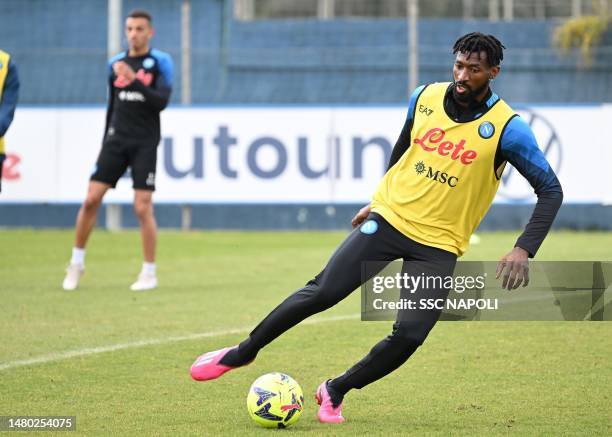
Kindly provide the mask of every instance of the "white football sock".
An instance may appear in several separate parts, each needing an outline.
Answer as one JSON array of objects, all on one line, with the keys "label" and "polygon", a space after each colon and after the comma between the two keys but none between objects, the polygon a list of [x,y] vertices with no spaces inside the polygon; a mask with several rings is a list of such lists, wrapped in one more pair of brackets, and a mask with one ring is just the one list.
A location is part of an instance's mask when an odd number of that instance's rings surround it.
[{"label": "white football sock", "polygon": [[78,247],[73,247],[72,251],[72,255],[70,263],[73,264],[77,264],[81,266],[84,266],[85,253],[85,249],[77,248]]},{"label": "white football sock", "polygon": [[156,264],[154,263],[143,262],[142,269],[142,273],[144,273],[150,275],[156,275]]}]

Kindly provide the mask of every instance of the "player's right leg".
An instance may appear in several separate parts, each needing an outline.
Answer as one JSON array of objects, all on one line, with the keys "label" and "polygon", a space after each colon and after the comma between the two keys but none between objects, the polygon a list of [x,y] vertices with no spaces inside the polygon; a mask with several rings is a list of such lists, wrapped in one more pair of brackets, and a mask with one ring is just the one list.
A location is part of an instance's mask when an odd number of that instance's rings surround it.
[{"label": "player's right leg", "polygon": [[118,180],[127,169],[127,161],[120,145],[113,141],[106,141],[103,145],[98,158],[95,171],[91,176],[86,197],[78,213],[75,228],[75,242],[72,252],[72,256],[62,285],[64,290],[75,290],[84,271],[85,247],[88,239],[95,225],[99,208],[105,195],[109,188],[114,188]]},{"label": "player's right leg", "polygon": [[78,212],[75,229],[75,242],[70,263],[66,270],[66,275],[62,285],[64,290],[75,290],[78,286],[80,278],[84,272],[84,266],[85,246],[89,236],[95,224],[98,210],[102,202],[103,197],[110,186],[107,184],[95,181],[90,181],[86,198]]},{"label": "player's right leg", "polygon": [[85,248],[87,241],[95,225],[98,211],[102,203],[103,198],[110,186],[109,184],[92,180],[89,183],[87,195],[78,213],[77,217],[75,235],[75,247],[83,249]]},{"label": "player's right leg", "polygon": [[[331,307],[346,297],[362,283],[362,261],[384,261],[389,262],[402,256],[402,246],[397,239],[398,232],[379,215],[371,214],[367,221],[349,235],[332,256],[324,270],[300,289],[288,297],[267,316],[259,324],[241,344],[233,348],[228,348],[202,355],[191,368],[192,377],[197,380],[206,380],[215,379],[231,369],[245,365],[254,359],[259,350],[289,329],[308,317]],[[385,263],[381,263],[381,270]],[[371,272],[372,276],[377,272]]]}]

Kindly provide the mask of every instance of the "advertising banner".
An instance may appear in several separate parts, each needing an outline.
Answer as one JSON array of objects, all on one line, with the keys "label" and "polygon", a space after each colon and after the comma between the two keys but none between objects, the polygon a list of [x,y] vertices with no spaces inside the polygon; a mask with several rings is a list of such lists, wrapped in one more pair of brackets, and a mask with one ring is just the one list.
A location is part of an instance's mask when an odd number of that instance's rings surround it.
[{"label": "advertising banner", "polygon": [[[197,203],[364,203],[368,201],[385,171],[392,149],[405,121],[406,109],[399,107],[344,107],[170,108],[162,113],[162,139],[159,145],[155,197],[157,202]],[[20,108],[6,137],[8,158],[5,162],[1,202],[39,202],[62,203],[82,201],[101,145],[105,116],[105,108]],[[603,142],[612,135],[612,127],[605,122],[612,117],[611,106],[529,107],[517,112],[531,125],[540,146],[562,183],[566,203],[604,203],[612,201],[611,186],[604,180],[611,163],[612,155]],[[495,202],[534,202],[536,198],[527,181],[508,164]],[[131,178],[127,173],[106,199],[111,202],[132,202]]]}]

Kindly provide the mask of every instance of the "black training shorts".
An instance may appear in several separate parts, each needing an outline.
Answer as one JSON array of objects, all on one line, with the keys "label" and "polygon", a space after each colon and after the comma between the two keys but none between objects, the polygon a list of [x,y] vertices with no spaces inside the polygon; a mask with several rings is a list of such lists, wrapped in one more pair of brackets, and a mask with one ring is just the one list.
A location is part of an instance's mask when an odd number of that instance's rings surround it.
[{"label": "black training shorts", "polygon": [[157,145],[142,143],[132,143],[113,138],[105,140],[97,160],[95,169],[91,176],[91,180],[105,183],[114,188],[127,169],[130,168],[133,182],[133,188],[136,189],[155,191],[155,181],[157,154]]}]

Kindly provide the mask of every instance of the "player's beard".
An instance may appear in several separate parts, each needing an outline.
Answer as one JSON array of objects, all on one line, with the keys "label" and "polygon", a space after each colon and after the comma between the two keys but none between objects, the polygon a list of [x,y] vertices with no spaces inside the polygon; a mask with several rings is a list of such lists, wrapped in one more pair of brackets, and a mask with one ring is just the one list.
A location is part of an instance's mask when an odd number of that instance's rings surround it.
[{"label": "player's beard", "polygon": [[[487,80],[482,86],[473,91],[468,85],[463,82],[453,81],[453,89],[452,91],[454,99],[460,103],[471,105],[476,101],[476,97],[482,94],[489,86],[490,80]],[[457,93],[456,86],[459,82],[462,85],[466,91],[462,94]]]}]

